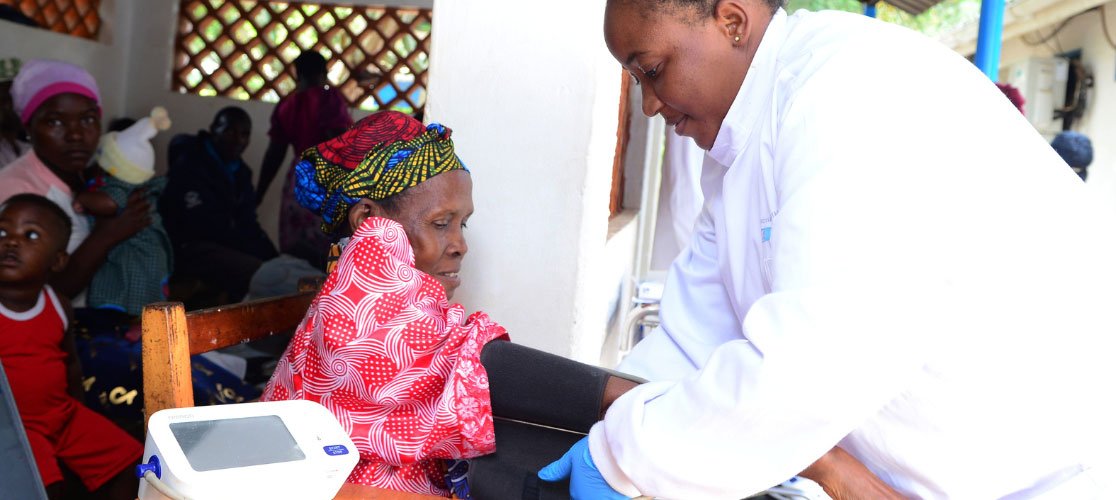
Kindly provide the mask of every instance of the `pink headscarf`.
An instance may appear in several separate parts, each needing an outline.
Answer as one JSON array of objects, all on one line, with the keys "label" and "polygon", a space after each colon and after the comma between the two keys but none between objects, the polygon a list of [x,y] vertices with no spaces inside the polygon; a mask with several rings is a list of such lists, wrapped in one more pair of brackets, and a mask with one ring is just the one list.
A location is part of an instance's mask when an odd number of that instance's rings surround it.
[{"label": "pink headscarf", "polygon": [[93,76],[81,67],[65,62],[50,60],[31,60],[22,65],[12,84],[11,92],[15,110],[24,124],[28,123],[32,115],[46,100],[63,93],[73,93],[92,99],[99,107],[101,103],[98,86]]}]

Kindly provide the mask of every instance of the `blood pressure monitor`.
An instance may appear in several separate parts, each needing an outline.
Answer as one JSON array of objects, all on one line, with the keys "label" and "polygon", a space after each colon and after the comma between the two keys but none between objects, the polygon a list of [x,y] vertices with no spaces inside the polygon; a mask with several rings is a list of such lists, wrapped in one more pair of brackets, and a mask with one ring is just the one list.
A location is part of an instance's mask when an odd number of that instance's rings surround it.
[{"label": "blood pressure monitor", "polygon": [[329,499],[334,497],[360,458],[349,436],[329,410],[315,402],[296,400],[237,404],[161,410],[149,419],[143,462],[136,470],[141,477],[138,495],[140,500],[171,498],[212,499],[274,498]]}]

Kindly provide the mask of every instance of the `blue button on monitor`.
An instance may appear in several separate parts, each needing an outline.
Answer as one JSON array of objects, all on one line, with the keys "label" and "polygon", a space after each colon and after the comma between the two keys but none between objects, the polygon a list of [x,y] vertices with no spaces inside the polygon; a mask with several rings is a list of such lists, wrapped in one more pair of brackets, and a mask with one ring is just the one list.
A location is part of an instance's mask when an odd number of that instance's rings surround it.
[{"label": "blue button on monitor", "polygon": [[324,446],[323,448],[327,455],[332,456],[347,455],[349,451],[346,446],[342,445],[330,445],[328,446]]}]

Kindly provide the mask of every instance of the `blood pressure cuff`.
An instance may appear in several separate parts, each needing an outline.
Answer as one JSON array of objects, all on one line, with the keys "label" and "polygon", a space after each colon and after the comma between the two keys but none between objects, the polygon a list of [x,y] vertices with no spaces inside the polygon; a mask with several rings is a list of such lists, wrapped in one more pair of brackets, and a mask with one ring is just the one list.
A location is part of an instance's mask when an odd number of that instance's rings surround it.
[{"label": "blood pressure cuff", "polygon": [[497,341],[486,345],[481,354],[481,361],[488,374],[493,415],[499,418],[515,420],[577,432],[586,433],[600,419],[602,398],[610,375],[643,382],[632,376],[570,360],[566,358],[509,342]]},{"label": "blood pressure cuff", "polygon": [[569,498],[569,481],[545,482],[537,477],[538,471],[560,457],[585,435],[526,423],[497,418],[494,422],[497,449],[495,453],[476,458],[470,460],[467,481],[472,500],[565,500]]},{"label": "blood pressure cuff", "polygon": [[505,341],[495,341],[486,345],[481,354],[481,360],[487,372],[494,419],[497,452],[470,460],[468,478],[470,494],[475,500],[504,499],[544,500],[569,498],[569,482],[550,483],[537,479],[538,470],[561,457],[575,443],[587,434],[589,430],[600,418],[602,398],[610,375],[630,379],[636,378]]}]

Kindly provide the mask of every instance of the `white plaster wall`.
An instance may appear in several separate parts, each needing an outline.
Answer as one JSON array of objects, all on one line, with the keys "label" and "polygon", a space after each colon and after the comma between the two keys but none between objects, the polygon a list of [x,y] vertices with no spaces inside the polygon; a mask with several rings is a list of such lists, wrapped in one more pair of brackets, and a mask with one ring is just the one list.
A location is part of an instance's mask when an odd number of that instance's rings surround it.
[{"label": "white plaster wall", "polygon": [[[1032,45],[1019,38],[1005,41],[1002,49],[1001,69],[1029,57],[1047,57],[1077,49],[1082,49],[1082,61],[1093,73],[1095,84],[1089,95],[1088,107],[1082,119],[1075,121],[1074,129],[1090,137],[1094,148],[1094,161],[1088,170],[1087,186],[1112,206],[1116,208],[1116,144],[1110,139],[1116,135],[1116,51],[1106,40],[1101,23],[1102,17],[1100,11],[1096,10],[1082,14],[1069,21],[1059,34],[1046,43]],[[1116,34],[1116,1],[1105,6],[1108,12],[1109,32]],[[1060,19],[1054,19],[1051,26],[1027,36],[1028,40],[1035,41],[1049,35]]]},{"label": "white plaster wall", "polygon": [[599,361],[610,295],[615,293],[615,286],[594,286],[604,267],[610,181],[619,101],[620,69],[606,51],[601,36],[604,1],[578,0],[563,3],[561,8],[511,0],[435,0],[430,91],[426,117],[453,127],[458,152],[473,172],[476,213],[469,227],[470,253],[463,271],[464,285],[456,297],[472,308],[482,308],[507,327],[515,341],[591,363]]}]

